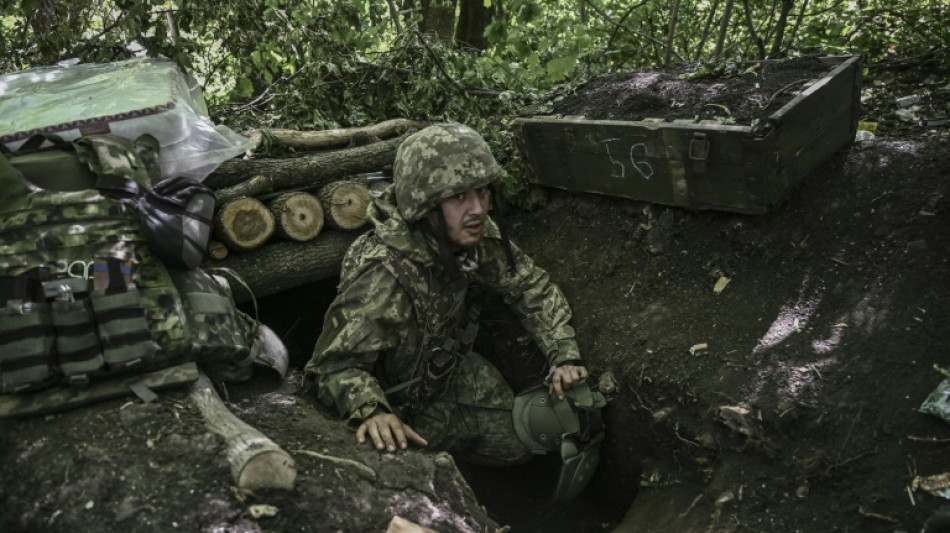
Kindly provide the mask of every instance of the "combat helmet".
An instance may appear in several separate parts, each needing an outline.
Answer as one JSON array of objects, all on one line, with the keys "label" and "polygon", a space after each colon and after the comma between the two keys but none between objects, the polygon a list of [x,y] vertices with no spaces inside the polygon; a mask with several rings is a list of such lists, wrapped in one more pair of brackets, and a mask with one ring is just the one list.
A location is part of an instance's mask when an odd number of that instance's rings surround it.
[{"label": "combat helmet", "polygon": [[426,213],[445,199],[469,189],[487,186],[499,177],[501,169],[484,139],[470,127],[457,123],[446,123],[429,126],[409,136],[397,149],[394,165],[394,185],[397,207],[400,215],[408,222],[414,222],[423,218]]},{"label": "combat helmet", "polygon": [[562,461],[558,484],[553,497],[554,502],[570,500],[580,494],[589,482],[599,462],[599,450],[604,438],[604,428],[600,410],[606,403],[604,396],[598,391],[591,388],[587,381],[581,381],[564,391],[564,400],[558,400],[550,393],[549,385],[542,383],[527,389],[516,396],[513,411],[513,423],[518,438],[536,454],[559,453]]}]

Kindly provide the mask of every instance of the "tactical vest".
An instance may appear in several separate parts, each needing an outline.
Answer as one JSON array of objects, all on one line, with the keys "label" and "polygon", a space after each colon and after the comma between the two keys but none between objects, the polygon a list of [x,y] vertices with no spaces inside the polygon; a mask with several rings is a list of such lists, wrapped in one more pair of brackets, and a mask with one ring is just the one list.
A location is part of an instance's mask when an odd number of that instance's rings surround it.
[{"label": "tactical vest", "polygon": [[385,256],[378,258],[382,264],[395,278],[411,300],[418,325],[423,334],[422,351],[426,352],[438,346],[450,350],[468,352],[474,339],[477,310],[467,305],[471,297],[472,288],[464,278],[454,283],[448,283],[435,277],[432,272],[397,250],[381,244],[372,231],[358,238],[349,249],[342,262],[340,287],[342,291],[358,271],[357,264],[364,259],[365,250],[381,247],[385,248]]},{"label": "tactical vest", "polygon": [[[459,361],[470,353],[477,333],[478,308],[470,304],[473,289],[464,278],[452,283],[439,278],[434,272],[391,247],[382,244],[372,231],[358,238],[348,250],[342,261],[340,291],[344,290],[360,271],[358,267],[361,262],[377,260],[393,275],[412,303],[417,325],[422,333],[422,341],[411,372],[402,382],[393,384],[384,391],[391,403],[407,418],[415,410],[437,398],[446,391],[454,377]],[[377,251],[367,255],[368,250]]]},{"label": "tactical vest", "polygon": [[[66,146],[0,156],[0,394],[22,394],[58,386],[82,389],[101,378],[165,368],[191,360],[245,371],[231,372],[231,376],[247,376],[250,353],[247,331],[251,322],[235,308],[228,290],[204,271],[167,268],[148,247],[137,208],[97,187],[103,177],[127,179],[145,189],[150,186],[149,169],[138,155],[143,147],[114,135],[84,137]],[[38,160],[62,160],[63,176],[30,175],[30,164]]]}]

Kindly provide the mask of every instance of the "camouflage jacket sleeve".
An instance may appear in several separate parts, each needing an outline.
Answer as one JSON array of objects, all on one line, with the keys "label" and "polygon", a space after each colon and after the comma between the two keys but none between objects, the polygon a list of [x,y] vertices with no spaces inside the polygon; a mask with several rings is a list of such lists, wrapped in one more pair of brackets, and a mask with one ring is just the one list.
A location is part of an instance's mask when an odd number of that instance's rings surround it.
[{"label": "camouflage jacket sleeve", "polygon": [[378,406],[392,412],[375,372],[381,371],[379,357],[383,351],[394,350],[404,342],[404,335],[415,326],[411,302],[394,277],[378,261],[373,263],[341,291],[327,311],[322,332],[315,347],[313,356],[306,367],[307,380],[315,385],[318,398],[329,406],[333,406],[353,424],[369,416]]},{"label": "camouflage jacket sleeve", "polygon": [[581,359],[572,328],[569,323],[573,315],[569,305],[560,289],[551,281],[548,273],[536,265],[531,258],[513,243],[511,247],[517,268],[513,276],[507,272],[507,265],[501,241],[492,239],[486,241],[485,249],[488,275],[496,279],[487,283],[501,293],[505,301],[521,319],[521,323],[532,336],[539,347],[547,357],[550,365],[555,366],[569,362],[577,362]]}]

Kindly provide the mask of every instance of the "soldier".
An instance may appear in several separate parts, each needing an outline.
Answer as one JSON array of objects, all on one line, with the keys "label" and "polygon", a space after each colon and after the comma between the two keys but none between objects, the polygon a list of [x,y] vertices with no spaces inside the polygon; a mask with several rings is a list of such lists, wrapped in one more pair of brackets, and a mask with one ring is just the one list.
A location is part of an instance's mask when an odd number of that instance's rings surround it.
[{"label": "soldier", "polygon": [[[394,166],[394,184],[375,200],[368,213],[375,228],[357,239],[344,257],[338,295],[326,313],[323,329],[305,372],[305,390],[314,390],[321,401],[336,408],[356,430],[356,440],[363,444],[368,436],[377,449],[392,452],[414,444],[432,450],[449,450],[477,464],[516,464],[555,448],[539,446],[539,432],[554,431],[557,443],[577,421],[574,410],[566,409],[573,421],[557,422],[552,410],[546,419],[536,407],[547,404],[548,387],[535,388],[522,398],[520,412],[512,413],[517,398],[497,368],[471,349],[477,325],[476,292],[486,290],[501,294],[548,359],[550,388],[559,401],[572,396],[571,406],[586,401],[572,397],[588,376],[575,343],[569,304],[544,271],[507,239],[489,216],[490,186],[502,173],[486,142],[468,126],[452,123],[430,126],[408,137],[398,149]],[[591,398],[589,386],[583,397]]]}]

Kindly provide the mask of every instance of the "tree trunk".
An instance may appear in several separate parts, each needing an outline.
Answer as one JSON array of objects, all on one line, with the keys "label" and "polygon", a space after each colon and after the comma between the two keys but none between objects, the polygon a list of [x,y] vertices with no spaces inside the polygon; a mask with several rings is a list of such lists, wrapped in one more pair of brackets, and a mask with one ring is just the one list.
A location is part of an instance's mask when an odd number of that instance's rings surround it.
[{"label": "tree trunk", "polygon": [[699,61],[702,56],[703,51],[710,34],[712,25],[719,2],[719,0],[713,0],[713,3],[706,18],[701,36],[695,50],[694,61]]},{"label": "tree trunk", "polygon": [[678,22],[678,12],[681,4],[681,0],[675,0],[670,17],[668,28],[667,39],[665,45],[664,65],[669,65],[671,61],[673,51],[675,30]]},{"label": "tree trunk", "polygon": [[295,463],[291,456],[258,430],[241,420],[231,412],[214,389],[208,377],[203,372],[193,386],[190,397],[202,413],[207,428],[225,439],[226,454],[236,486],[241,489],[251,490],[266,489],[293,489],[297,473]]},{"label": "tree trunk", "polygon": [[264,297],[307,284],[338,276],[343,257],[349,246],[362,232],[328,230],[322,232],[319,238],[304,242],[274,242],[245,254],[232,254],[222,261],[211,261],[203,265],[210,268],[220,267],[233,270],[248,285],[246,289],[241,283],[231,283],[234,300],[239,303],[249,301],[251,296],[247,289],[250,288],[256,298]]},{"label": "tree trunk", "polygon": [[752,9],[749,0],[742,0],[742,3],[746,19],[747,28],[749,32],[750,38],[758,51],[757,59],[766,59],[766,52],[765,45],[762,39],[758,34],[753,16]]},{"label": "tree trunk", "polygon": [[455,23],[456,0],[420,0],[419,4],[422,15],[422,19],[419,30],[424,35],[434,40],[440,41],[450,48],[453,44]]},{"label": "tree trunk", "polygon": [[728,28],[731,21],[732,14],[734,7],[734,0],[727,0],[724,13],[721,21],[715,49],[713,55],[714,60],[719,60],[721,54],[723,49]]},{"label": "tree trunk", "polygon": [[769,53],[769,58],[775,58],[779,57],[788,23],[788,17],[794,3],[793,0],[782,0],[779,16],[776,25],[775,34],[771,49]]},{"label": "tree trunk", "polygon": [[371,196],[367,187],[360,183],[349,181],[339,181],[327,185],[320,189],[318,196],[323,207],[327,224],[333,228],[347,230],[356,229],[364,225],[367,220],[367,208],[371,200]]},{"label": "tree trunk", "polygon": [[274,216],[276,223],[275,233],[280,237],[287,240],[306,241],[315,238],[323,228],[324,220],[324,211],[319,200],[312,194],[298,191],[279,195],[266,205]]},{"label": "tree trunk", "polygon": [[230,249],[237,251],[247,251],[261,246],[271,237],[275,229],[275,222],[273,214],[257,198],[243,197],[228,201],[216,211],[214,219],[214,233],[218,240],[222,242]]},{"label": "tree trunk", "polygon": [[498,10],[497,3],[493,3],[489,6],[482,0],[460,0],[460,12],[455,36],[457,42],[461,45],[479,50],[485,50],[489,45],[484,33]]},{"label": "tree trunk", "polygon": [[211,187],[220,189],[215,193],[219,203],[243,196],[255,196],[280,190],[317,188],[350,175],[378,171],[392,166],[397,148],[409,134],[408,132],[398,137],[365,146],[287,159],[267,159],[243,161],[234,160],[225,162],[204,181]]}]

